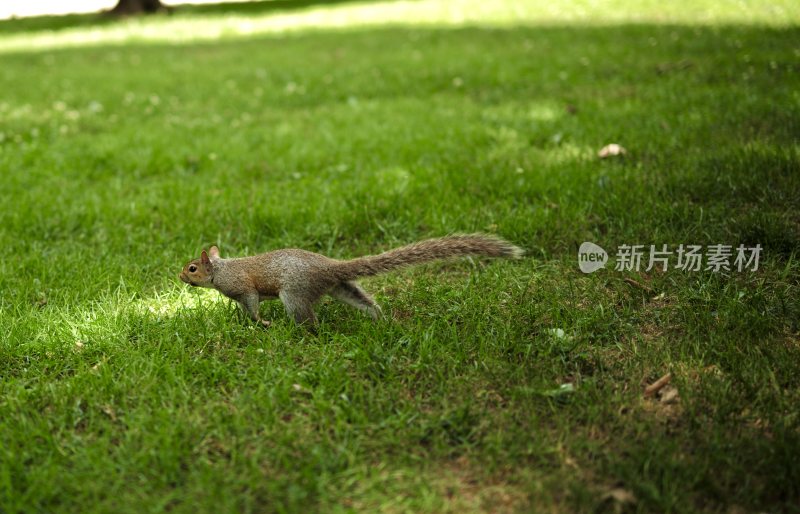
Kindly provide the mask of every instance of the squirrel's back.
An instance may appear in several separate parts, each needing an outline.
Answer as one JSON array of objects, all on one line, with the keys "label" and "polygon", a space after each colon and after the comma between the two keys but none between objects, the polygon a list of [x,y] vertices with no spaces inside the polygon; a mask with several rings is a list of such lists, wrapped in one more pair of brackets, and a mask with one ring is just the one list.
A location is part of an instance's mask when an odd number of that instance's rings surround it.
[{"label": "squirrel's back", "polygon": [[312,284],[334,283],[337,279],[333,272],[336,261],[320,254],[300,249],[280,249],[252,256],[236,258],[220,259],[215,262],[214,283],[216,288],[229,296],[237,295],[241,291],[256,289],[262,297],[277,297],[281,290],[294,288],[300,286],[308,287]]}]

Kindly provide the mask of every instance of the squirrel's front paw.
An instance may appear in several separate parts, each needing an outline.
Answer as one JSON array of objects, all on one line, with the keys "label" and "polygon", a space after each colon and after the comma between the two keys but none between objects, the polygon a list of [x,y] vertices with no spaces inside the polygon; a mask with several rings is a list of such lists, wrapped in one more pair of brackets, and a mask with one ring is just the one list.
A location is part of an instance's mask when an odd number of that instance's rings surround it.
[{"label": "squirrel's front paw", "polygon": [[269,320],[262,320],[264,319],[260,320],[260,324],[265,328],[269,328],[271,325],[271,321]]}]

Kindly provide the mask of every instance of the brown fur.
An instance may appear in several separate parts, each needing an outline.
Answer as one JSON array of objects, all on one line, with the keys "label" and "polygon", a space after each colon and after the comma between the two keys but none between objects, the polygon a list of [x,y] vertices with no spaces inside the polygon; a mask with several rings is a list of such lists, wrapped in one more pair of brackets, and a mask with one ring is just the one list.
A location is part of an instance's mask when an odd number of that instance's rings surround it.
[{"label": "brown fur", "polygon": [[407,266],[435,260],[470,255],[518,258],[522,256],[523,250],[506,241],[489,235],[474,234],[470,235],[457,235],[421,241],[377,255],[342,261],[335,260],[316,253],[298,249],[281,249],[250,257],[222,259],[216,246],[201,253],[201,257],[186,264],[180,275],[181,280],[193,286],[214,288],[239,303],[252,319],[268,324],[259,317],[258,304],[265,299],[280,298],[290,316],[300,323],[316,324],[313,304],[326,293],[352,306],[365,311],[374,319],[380,316],[380,307],[354,280],[359,277],[370,276]]}]

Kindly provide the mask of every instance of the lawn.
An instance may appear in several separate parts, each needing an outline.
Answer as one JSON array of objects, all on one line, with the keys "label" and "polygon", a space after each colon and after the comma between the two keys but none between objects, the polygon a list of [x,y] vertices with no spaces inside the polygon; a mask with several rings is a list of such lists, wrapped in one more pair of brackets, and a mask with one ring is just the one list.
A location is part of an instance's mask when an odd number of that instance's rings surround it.
[{"label": "lawn", "polygon": [[[581,2],[428,0],[419,2],[278,2],[178,9],[173,15],[117,21],[89,15],[0,22],[0,445],[0,512],[568,512],[798,512],[800,489],[800,9],[791,2]],[[434,263],[365,280],[387,315],[378,322],[329,299],[316,307],[322,325],[315,336],[287,319],[279,302],[261,304],[273,327],[257,328],[215,291],[189,289],[176,278],[183,264],[214,243],[229,257],[294,246],[342,259],[379,252],[420,239],[476,231],[498,234],[528,250],[522,261],[472,259]],[[758,269],[698,270],[615,270],[619,246],[761,245]],[[586,275],[578,267],[578,246],[593,241],[612,255],[606,268]],[[608,143],[621,144],[628,153],[603,160],[596,153]],[[669,372],[672,383],[653,395],[644,389]]]}]

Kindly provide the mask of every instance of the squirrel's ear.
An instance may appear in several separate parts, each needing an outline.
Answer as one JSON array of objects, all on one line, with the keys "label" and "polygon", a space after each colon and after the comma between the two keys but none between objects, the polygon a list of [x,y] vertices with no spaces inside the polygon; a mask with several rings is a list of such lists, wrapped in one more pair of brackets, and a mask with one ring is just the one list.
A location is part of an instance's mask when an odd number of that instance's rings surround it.
[{"label": "squirrel's ear", "polygon": [[216,259],[220,259],[220,255],[219,250],[217,246],[212,246],[209,250],[209,254],[210,258]]},{"label": "squirrel's ear", "polygon": [[204,249],[201,254],[201,262],[204,264],[210,264],[210,260],[208,255],[206,251]]}]

